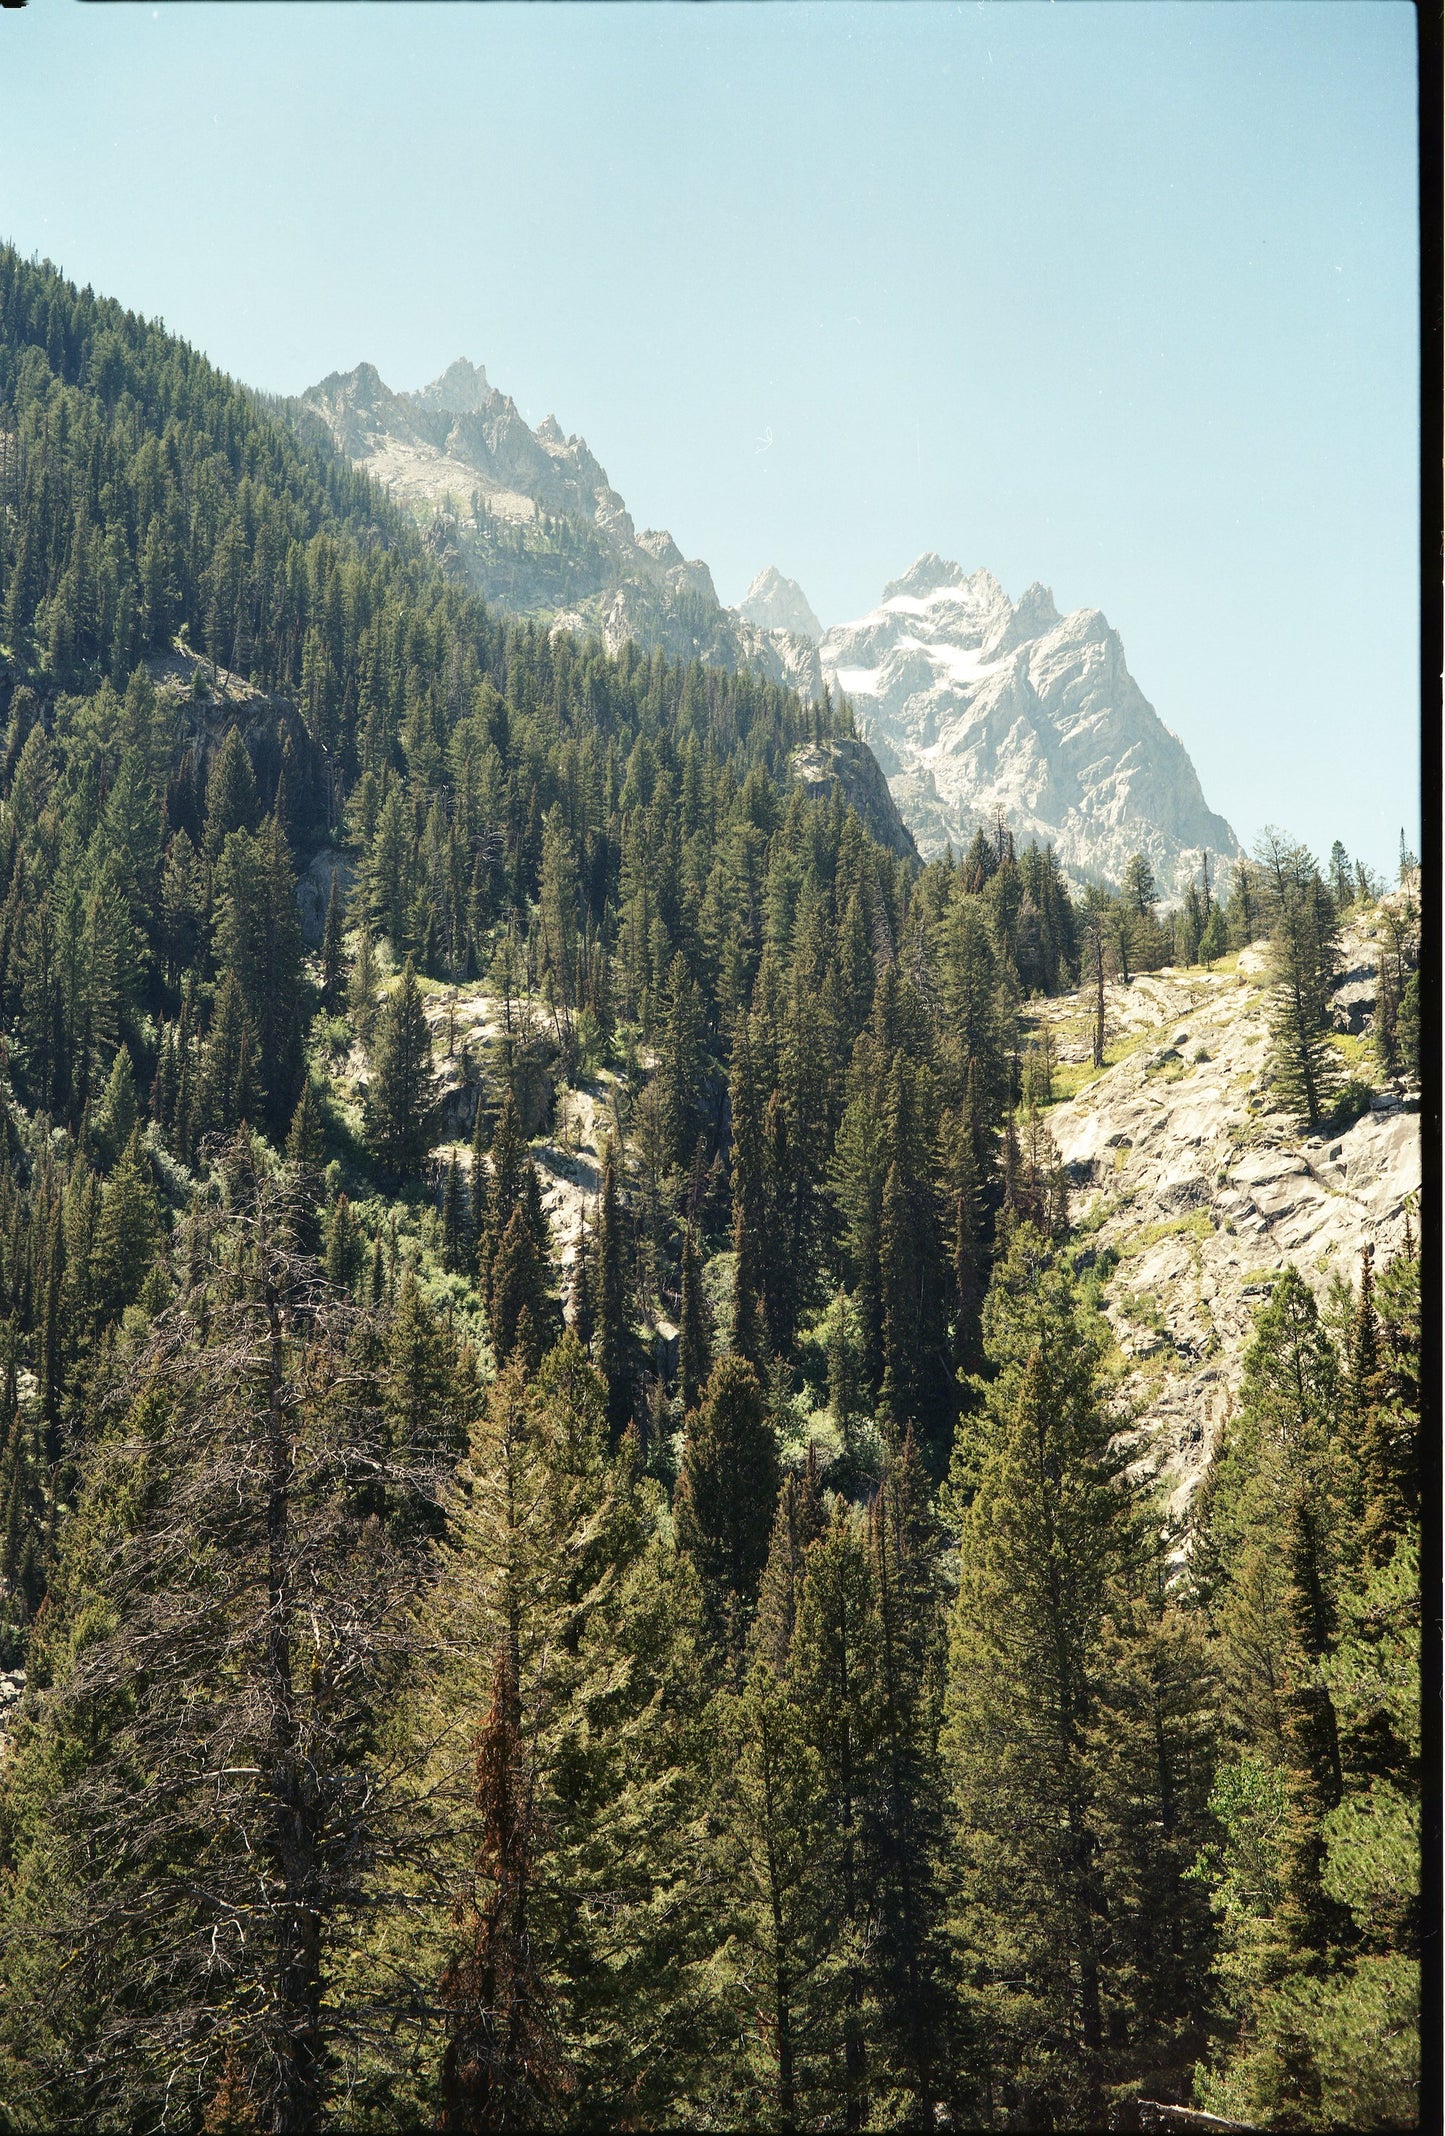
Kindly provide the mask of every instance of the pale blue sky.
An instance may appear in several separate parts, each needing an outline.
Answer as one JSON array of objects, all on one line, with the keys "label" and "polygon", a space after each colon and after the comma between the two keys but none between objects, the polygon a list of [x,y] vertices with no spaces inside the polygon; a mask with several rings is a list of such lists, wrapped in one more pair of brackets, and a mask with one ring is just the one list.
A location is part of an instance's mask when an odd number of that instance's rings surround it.
[{"label": "pale blue sky", "polygon": [[635,514],[708,560],[727,600],[767,561],[799,579],[826,624],[862,613],[922,549],[989,566],[1014,596],[1039,577],[1065,606],[1100,606],[1120,630],[1136,679],[1192,752],[1208,797],[1246,841],[1273,819],[1325,850],[1335,835],[1383,868],[1418,809],[1417,275],[1414,14],[1402,0],[1227,4],[616,6],[91,6],[34,0],[0,16],[0,234],[170,325],[244,381],[286,392],[368,357],[394,387],[417,386],[466,353],[536,421],[548,412],[586,436]]}]

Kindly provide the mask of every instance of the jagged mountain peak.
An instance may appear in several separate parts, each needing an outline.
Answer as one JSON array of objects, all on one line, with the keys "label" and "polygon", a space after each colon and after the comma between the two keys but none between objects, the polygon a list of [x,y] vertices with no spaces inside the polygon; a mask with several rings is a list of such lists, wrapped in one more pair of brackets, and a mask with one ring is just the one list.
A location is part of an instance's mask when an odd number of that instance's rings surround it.
[{"label": "jagged mountain peak", "polygon": [[738,612],[761,629],[781,630],[817,643],[823,634],[822,627],[798,582],[784,575],[770,563],[754,577],[738,607]]},{"label": "jagged mountain peak", "polygon": [[883,602],[900,595],[918,596],[947,587],[961,587],[967,585],[967,575],[958,563],[941,557],[936,551],[928,551],[919,555],[905,573],[885,585],[882,597]]},{"label": "jagged mountain peak", "polygon": [[439,377],[414,393],[403,396],[419,406],[460,415],[483,412],[488,405],[493,391],[489,384],[484,367],[474,364],[464,357],[459,357],[451,363]]},{"label": "jagged mountain peak", "polygon": [[392,392],[371,363],[321,381],[300,404],[325,422],[338,446],[413,510],[436,553],[499,607],[584,635],[595,631],[614,652],[627,640],[674,657],[752,669],[813,699],[822,694],[817,621],[793,587],[813,626],[807,637],[757,623],[720,603],[706,562],[687,558],[666,530],[636,530],[625,503],[581,435],[567,435],[553,413],[533,429],[480,365],[460,357],[428,386],[407,394]]},{"label": "jagged mountain peak", "polygon": [[1166,891],[1181,888],[1204,847],[1226,863],[1240,850],[1230,825],[1208,809],[1185,747],[1160,720],[1130,674],[1119,635],[1097,607],[1059,615],[1051,590],[1034,581],[1015,605],[988,569],[966,572],[956,563],[929,551],[886,587],[878,607],[857,621],[828,631],[819,647],[825,677],[851,699],[859,727],[887,771],[894,796],[925,857],[962,846],[1001,809],[1017,837],[1049,842],[1077,877],[1119,881],[1134,850],[1147,852]]},{"label": "jagged mountain peak", "polygon": [[934,552],[926,552],[901,577],[889,582],[870,621],[891,618],[928,619],[932,631],[942,631],[957,644],[976,647],[1011,609],[1006,593],[992,573],[982,567],[970,573]]},{"label": "jagged mountain peak", "polygon": [[[1061,621],[1051,590],[1035,581],[1025,591],[1018,603],[999,616],[983,645],[984,660],[1000,659],[1035,639],[1043,637],[1058,627]],[[1097,614],[1096,610],[1081,613]]]}]

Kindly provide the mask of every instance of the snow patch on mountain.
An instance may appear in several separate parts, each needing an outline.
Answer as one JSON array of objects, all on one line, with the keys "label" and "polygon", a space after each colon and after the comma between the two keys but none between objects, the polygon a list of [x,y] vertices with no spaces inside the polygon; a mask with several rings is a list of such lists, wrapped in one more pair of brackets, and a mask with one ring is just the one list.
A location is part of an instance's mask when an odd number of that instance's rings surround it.
[{"label": "snow patch on mountain", "polygon": [[925,857],[962,847],[1001,810],[1017,838],[1054,844],[1062,863],[1078,877],[1119,881],[1132,852],[1146,852],[1165,890],[1182,889],[1206,848],[1226,869],[1240,849],[1230,825],[1208,808],[1184,744],[1162,723],[1129,672],[1119,636],[1097,608],[1060,616],[1049,589],[1034,582],[1015,604],[990,571],[969,572],[930,551],[886,587],[876,609],[824,634],[819,650],[826,680],[853,703],[856,723],[886,771],[894,797]]}]

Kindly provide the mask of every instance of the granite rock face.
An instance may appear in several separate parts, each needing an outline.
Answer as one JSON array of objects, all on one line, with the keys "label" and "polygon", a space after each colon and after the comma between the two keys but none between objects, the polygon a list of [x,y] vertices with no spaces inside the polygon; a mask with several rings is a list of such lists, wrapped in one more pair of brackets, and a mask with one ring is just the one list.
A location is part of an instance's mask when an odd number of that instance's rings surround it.
[{"label": "granite rock face", "polygon": [[482,368],[459,359],[430,385],[410,394],[393,392],[369,363],[322,380],[296,403],[296,419],[320,421],[336,445],[414,513],[437,560],[476,587],[493,607],[584,636],[598,635],[614,653],[627,641],[682,661],[695,658],[734,670],[746,667],[813,700],[822,694],[822,678],[813,635],[760,622],[720,603],[706,562],[686,559],[668,531],[636,528],[624,501],[587,445],[549,416],[533,431],[510,398],[489,383]]},{"label": "granite rock face", "polygon": [[738,607],[738,612],[758,628],[785,632],[817,643],[823,635],[822,627],[797,582],[784,576],[770,564],[754,578]]},{"label": "granite rock face", "polygon": [[[1070,1182],[1070,1217],[1090,1232],[1093,1251],[1118,1255],[1107,1280],[1106,1308],[1125,1366],[1124,1396],[1135,1407],[1135,1455],[1143,1472],[1157,1474],[1175,1514],[1184,1516],[1235,1399],[1255,1313],[1285,1263],[1292,1263],[1323,1301],[1335,1276],[1357,1287],[1366,1244],[1383,1260],[1402,1244],[1422,1179],[1422,1149],[1418,1091],[1404,1084],[1382,1085],[1365,1115],[1340,1132],[1309,1136],[1276,1107],[1270,1081],[1264,955],[1258,948],[1243,952],[1231,973],[1161,971],[1106,990],[1111,1066],[1045,1115]],[[1059,1061],[1079,1065],[1089,1060],[1089,1006],[1081,1000],[1035,1004],[1037,1021],[1050,1024]],[[1368,917],[1346,932],[1343,991],[1373,1012],[1378,949]]]},{"label": "granite rock face", "polygon": [[1148,854],[1165,895],[1181,890],[1207,850],[1225,869],[1240,850],[1231,826],[1208,808],[1184,744],[1162,723],[1130,674],[1118,635],[1096,608],[1060,617],[1049,589],[1035,583],[1014,604],[988,570],[969,572],[930,552],[890,585],[870,615],[827,631],[819,648],[825,679],[852,702],[858,728],[884,766],[895,798],[925,857],[963,846],[1001,810],[1018,840],[1053,844],[1064,866],[1080,878],[1117,882],[1136,849]]},{"label": "granite rock face", "polygon": [[792,767],[796,778],[810,796],[824,798],[836,788],[846,805],[853,807],[878,843],[905,857],[916,858],[917,850],[912,837],[899,814],[885,778],[871,750],[853,737],[834,737],[822,742],[810,744],[794,753]]}]

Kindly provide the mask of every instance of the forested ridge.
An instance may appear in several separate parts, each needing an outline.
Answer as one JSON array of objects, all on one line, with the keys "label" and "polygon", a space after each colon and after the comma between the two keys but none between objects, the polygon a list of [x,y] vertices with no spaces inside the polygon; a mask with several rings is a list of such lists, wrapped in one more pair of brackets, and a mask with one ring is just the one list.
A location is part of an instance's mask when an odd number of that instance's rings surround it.
[{"label": "forested ridge", "polygon": [[[1106,2127],[1148,2100],[1191,2102],[1253,2126],[1411,2126],[1418,2099],[1420,1277],[1414,1241],[1325,1300],[1287,1270],[1262,1306],[1237,1406],[1182,1537],[1136,1472],[1096,1253],[1071,1226],[1049,1123],[1058,1067],[1030,999],[1079,990],[1105,1060],[1104,983],[1270,941],[1277,1102],[1313,1129],[1369,1104],[1326,1028],[1339,918],[1382,887],[1273,833],[1216,898],[1207,859],[1181,907],[1164,912],[1142,857],[1117,892],[1073,890],[1052,855],[994,830],[926,869],[880,846],[841,799],[804,796],[790,756],[852,722],[763,681],[509,623],[440,572],[390,503],[330,449],[162,330],[0,251],[0,1662],[25,1679],[0,1741],[0,2124],[42,2129]],[[1414,920],[1393,903],[1372,1043],[1384,1074],[1418,1066]],[[546,1206],[538,1151],[572,1157],[584,1115],[597,1145],[565,1230]]]}]

